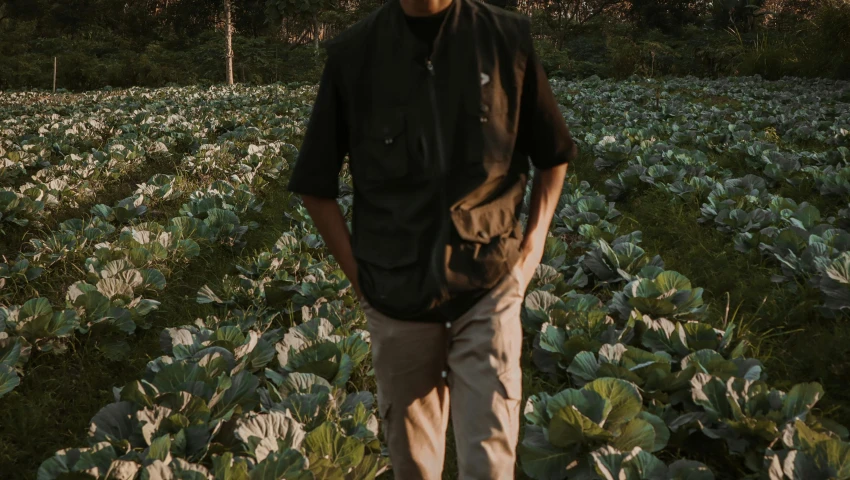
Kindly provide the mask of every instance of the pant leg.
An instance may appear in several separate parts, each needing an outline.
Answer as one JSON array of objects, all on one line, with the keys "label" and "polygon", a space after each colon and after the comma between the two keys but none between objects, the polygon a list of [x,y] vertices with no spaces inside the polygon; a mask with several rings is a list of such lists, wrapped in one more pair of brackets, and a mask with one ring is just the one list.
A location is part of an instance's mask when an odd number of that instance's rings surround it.
[{"label": "pant leg", "polygon": [[441,480],[445,454],[446,433],[449,417],[449,392],[442,374],[446,367],[447,333],[444,324],[423,323],[395,320],[380,313],[368,305],[364,305],[372,346],[373,364],[377,381],[379,411],[383,422],[383,429],[391,460],[395,478],[401,480]]},{"label": "pant leg", "polygon": [[449,383],[451,391],[451,412],[458,453],[459,478],[463,480],[506,480],[514,478],[516,450],[519,432],[522,377],[520,362],[522,339],[520,312],[523,299],[517,279],[510,276],[450,327],[452,335],[449,350]]}]

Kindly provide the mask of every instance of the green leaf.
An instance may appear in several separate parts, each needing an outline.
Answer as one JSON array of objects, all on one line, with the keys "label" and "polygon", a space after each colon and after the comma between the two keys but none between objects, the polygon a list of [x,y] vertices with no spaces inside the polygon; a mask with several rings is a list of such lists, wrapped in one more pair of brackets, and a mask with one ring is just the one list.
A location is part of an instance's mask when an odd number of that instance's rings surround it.
[{"label": "green leaf", "polygon": [[17,374],[17,373],[10,365],[0,364],[0,397],[2,397],[11,391],[20,384],[20,379]]},{"label": "green leaf", "polygon": [[52,315],[53,311],[49,301],[44,298],[35,298],[37,299],[32,299],[25,302],[20,311],[19,318],[24,317],[40,317],[50,315]]},{"label": "green leaf", "polygon": [[339,360],[339,367],[337,372],[331,383],[338,387],[344,387],[350,378],[355,366],[354,363],[347,354],[342,354]]},{"label": "green leaf", "polygon": [[205,285],[198,291],[196,298],[196,302],[199,304],[209,304],[213,303],[218,304],[225,304],[226,302],[217,296],[217,295],[209,286]]},{"label": "green leaf", "polygon": [[271,453],[291,449],[299,450],[305,435],[303,427],[287,413],[273,411],[268,413],[251,413],[237,420],[234,429],[234,437],[241,441],[246,447],[247,451],[253,455],[260,462],[264,461]]},{"label": "green leaf", "polygon": [[119,298],[129,302],[134,296],[134,291],[132,286],[123,280],[116,278],[105,278],[98,281],[96,285],[99,292],[109,299],[114,299]]},{"label": "green leaf", "polygon": [[647,331],[643,333],[641,340],[643,346],[655,352],[660,351],[671,353],[683,354],[687,354],[688,350],[681,348],[681,342],[676,343],[677,333],[677,324],[666,319],[661,319],[645,321],[648,327]]},{"label": "green leaf", "polygon": [[364,458],[354,469],[347,473],[346,480],[374,480],[379,473],[388,467],[388,460],[384,457],[378,454],[368,454]]},{"label": "green leaf", "polygon": [[644,411],[642,411],[637,418],[641,419],[651,424],[654,430],[655,443],[649,448],[644,449],[650,452],[656,452],[661,450],[666,447],[670,437],[670,432],[664,420],[657,416]]},{"label": "green leaf", "polygon": [[642,479],[650,479],[663,478],[667,473],[667,466],[660,460],[649,452],[635,448],[626,457],[623,462],[627,470],[637,478]]},{"label": "green leaf", "polygon": [[594,381],[585,386],[584,389],[596,392],[603,398],[608,400],[611,404],[611,410],[606,419],[606,428],[610,430],[615,430],[637,416],[640,412],[642,408],[642,399],[637,387],[633,384],[619,379],[609,378],[602,378]]},{"label": "green leaf", "polygon": [[310,457],[309,470],[315,480],[345,480],[346,476],[342,468],[338,465],[335,465],[329,458]]},{"label": "green leaf", "polygon": [[230,411],[238,407],[245,411],[252,410],[259,402],[259,396],[257,390],[259,383],[259,379],[254,375],[244,370],[231,377],[232,384],[225,392],[219,403],[210,405],[216,417],[221,418],[228,416]]},{"label": "green leaf", "polygon": [[341,352],[349,356],[354,365],[359,365],[369,356],[370,350],[369,344],[364,340],[360,334],[356,334],[347,337],[337,344]]},{"label": "green leaf", "polygon": [[136,434],[136,429],[137,423],[134,419],[137,408],[132,403],[123,401],[110,404],[103,408],[92,418],[89,430],[90,442],[109,442],[113,444],[117,444],[124,440],[130,440],[132,445],[144,445],[144,440]]},{"label": "green leaf", "polygon": [[805,418],[811,409],[819,400],[823,396],[824,391],[821,385],[813,382],[813,383],[796,384],[785,397],[782,408],[782,413],[786,421],[791,421],[797,418],[805,420]]},{"label": "green leaf", "polygon": [[363,459],[365,452],[365,446],[356,439],[342,436],[335,425],[330,422],[326,422],[306,435],[304,443],[305,450],[313,464],[313,459],[326,458],[334,465],[338,466],[345,471],[358,465]]},{"label": "green leaf", "polygon": [[676,305],[670,301],[665,299],[653,298],[636,297],[629,299],[629,305],[643,314],[648,314],[655,317],[673,315],[677,310]]},{"label": "green leaf", "polygon": [[159,270],[151,269],[143,269],[139,271],[142,277],[143,282],[142,284],[146,289],[163,290],[166,286],[166,280],[163,274]]},{"label": "green leaf", "polygon": [[526,426],[522,442],[518,447],[518,455],[522,470],[531,478],[535,480],[560,480],[566,478],[567,467],[577,459],[578,449],[567,450],[555,447],[546,440],[543,429],[536,426]]},{"label": "green leaf", "polygon": [[312,476],[307,468],[307,460],[302,454],[295,450],[290,449],[284,451],[271,453],[264,461],[259,463],[250,473],[250,480],[266,480],[270,479],[281,480],[311,480]]},{"label": "green leaf", "polygon": [[680,291],[689,290],[693,290],[690,281],[683,275],[674,271],[664,271],[657,276],[654,281],[659,291],[663,293],[666,293],[672,290]]},{"label": "green leaf", "polygon": [[313,373],[328,380],[333,380],[337,375],[339,368],[339,363],[335,360],[339,354],[339,349],[336,344],[328,342],[324,342],[308,346],[302,350],[294,353],[290,352],[287,364],[284,366],[288,371],[304,373]]},{"label": "green leaf", "polygon": [[722,381],[715,377],[702,373],[698,373],[691,379],[692,393],[692,398],[695,403],[703,407],[707,413],[715,419],[722,418],[732,418],[732,413],[726,395],[726,388]]},{"label": "green leaf", "polygon": [[549,425],[549,440],[554,446],[565,448],[592,441],[609,441],[614,435],[590,419],[582,414],[574,406],[568,406],[559,410],[553,415]]},{"label": "green leaf", "polygon": [[597,378],[597,372],[599,369],[599,364],[594,353],[586,351],[584,351],[575,356],[567,370],[580,385],[593,381]]},{"label": "green leaf", "polygon": [[623,426],[621,433],[611,441],[610,445],[619,450],[624,451],[629,451],[634,448],[638,447],[644,450],[650,450],[654,448],[656,440],[653,425],[646,421],[639,418],[634,418]]},{"label": "green leaf", "polygon": [[240,459],[234,460],[234,456],[232,452],[227,452],[219,456],[217,455],[212,455],[213,471],[215,480],[249,480],[248,466],[244,459]]},{"label": "green leaf", "polygon": [[170,458],[171,440],[170,436],[166,434],[157,438],[152,442],[147,454],[147,461],[159,460],[166,462]]},{"label": "green leaf", "polygon": [[612,446],[606,446],[590,453],[593,460],[596,473],[605,480],[621,480],[619,479],[631,480],[626,471],[623,471],[623,461],[626,455]]},{"label": "green leaf", "polygon": [[561,409],[572,407],[595,423],[600,424],[604,422],[611,410],[611,402],[601,397],[597,392],[586,390],[567,389],[547,398],[546,407],[548,418],[553,418]]},{"label": "green leaf", "polygon": [[717,333],[714,328],[707,324],[699,322],[686,322],[680,324],[680,335],[684,335],[685,338],[683,343],[687,345],[689,349],[693,351],[705,349],[708,350],[716,350],[720,345]]},{"label": "green leaf", "polygon": [[240,327],[236,326],[223,326],[214,332],[211,338],[217,345],[223,346],[231,350],[245,343],[246,338]]},{"label": "green leaf", "polygon": [[523,413],[526,420],[531,424],[528,428],[531,426],[536,426],[543,427],[548,426],[550,420],[550,416],[547,411],[548,404],[550,397],[547,393],[542,392],[538,394],[530,396],[527,401]]}]

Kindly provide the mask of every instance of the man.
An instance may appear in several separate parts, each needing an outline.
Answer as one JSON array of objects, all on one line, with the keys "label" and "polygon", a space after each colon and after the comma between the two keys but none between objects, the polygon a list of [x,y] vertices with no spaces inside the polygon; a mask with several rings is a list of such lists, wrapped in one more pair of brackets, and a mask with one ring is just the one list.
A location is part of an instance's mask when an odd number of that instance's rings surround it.
[{"label": "man", "polygon": [[[396,480],[441,479],[450,410],[457,446],[460,479],[513,479],[520,418],[522,332],[519,318],[524,292],[543,254],[547,231],[561,191],[568,163],[577,151],[534,50],[528,20],[474,0],[392,0],[329,43],[327,61],[304,142],[288,188],[301,196],[322,237],[353,285],[365,313],[371,337],[379,410]],[[351,237],[337,203],[338,176],[347,153],[354,186],[353,225]],[[529,171],[529,157],[536,169],[524,235],[519,219]]]}]

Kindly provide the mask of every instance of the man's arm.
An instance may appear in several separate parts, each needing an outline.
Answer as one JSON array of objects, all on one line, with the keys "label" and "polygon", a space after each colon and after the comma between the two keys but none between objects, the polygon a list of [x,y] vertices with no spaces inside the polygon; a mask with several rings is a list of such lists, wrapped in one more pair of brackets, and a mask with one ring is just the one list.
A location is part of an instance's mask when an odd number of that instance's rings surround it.
[{"label": "man's arm", "polygon": [[301,148],[289,182],[289,190],[300,196],[321,237],[351,283],[359,298],[360,294],[357,278],[357,269],[350,243],[350,235],[342,212],[336,200],[338,196],[339,176],[348,147],[349,128],[346,119],[346,107],[336,82],[337,68],[330,57],[323,73],[316,99]]},{"label": "man's arm", "polygon": [[352,284],[358,299],[362,297],[357,280],[357,266],[351,247],[350,236],[344,216],[336,200],[319,196],[303,195],[302,198],[304,205],[331,253],[339,264],[346,276]]},{"label": "man's arm", "polygon": [[526,231],[521,247],[521,261],[518,266],[521,270],[524,289],[530,281],[543,256],[549,228],[559,201],[569,162],[577,156],[577,148],[561,113],[544,71],[532,47],[527,63],[522,95],[518,139],[518,147],[524,152],[528,153],[536,170],[533,182]]},{"label": "man's arm", "polygon": [[521,248],[521,261],[522,277],[526,283],[525,287],[532,277],[543,256],[549,228],[561,194],[568,166],[566,163],[544,170],[537,170],[533,181],[526,229]]}]

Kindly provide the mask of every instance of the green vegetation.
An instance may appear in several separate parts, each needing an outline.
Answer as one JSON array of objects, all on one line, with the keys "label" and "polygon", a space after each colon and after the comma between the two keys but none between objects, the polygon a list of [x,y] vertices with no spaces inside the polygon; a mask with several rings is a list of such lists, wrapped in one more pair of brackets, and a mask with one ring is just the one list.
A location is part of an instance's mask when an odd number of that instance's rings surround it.
[{"label": "green vegetation", "polygon": [[[0,174],[4,258],[0,270],[0,469],[15,478],[146,478],[372,478],[387,469],[375,412],[368,339],[349,284],[328,255],[303,207],[283,189],[316,87],[278,85],[265,87],[136,89],[80,95],[4,94],[0,102],[8,117]],[[842,384],[848,365],[848,226],[848,84],[825,80],[769,82],[752,78],[552,82],[583,152],[564,188],[543,262],[532,281],[523,310],[526,409],[518,469],[522,478],[759,478],[847,478],[848,395]],[[347,215],[352,197],[348,192],[339,201]]]}]

